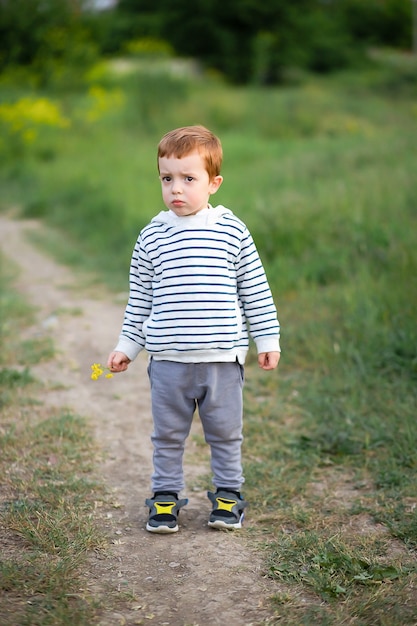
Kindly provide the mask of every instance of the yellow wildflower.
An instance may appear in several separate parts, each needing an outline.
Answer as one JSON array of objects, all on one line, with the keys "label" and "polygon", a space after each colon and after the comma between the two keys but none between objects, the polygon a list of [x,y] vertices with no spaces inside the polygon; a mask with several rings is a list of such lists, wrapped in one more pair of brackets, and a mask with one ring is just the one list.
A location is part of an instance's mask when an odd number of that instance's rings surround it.
[{"label": "yellow wildflower", "polygon": [[36,126],[42,125],[62,128],[66,128],[70,126],[70,120],[62,115],[59,105],[46,98],[35,98],[25,97],[12,104],[5,103],[0,105],[0,119],[9,124],[14,131],[19,131],[20,129],[29,125]]},{"label": "yellow wildflower", "polygon": [[23,153],[29,147],[36,143],[43,133],[46,127],[61,129],[67,129],[70,125],[70,120],[62,114],[60,106],[54,102],[46,98],[40,98],[26,97],[20,99],[13,103],[0,103],[0,131],[6,138],[6,143],[11,151],[19,151]]},{"label": "yellow wildflower", "polygon": [[100,363],[95,363],[91,365],[91,371],[92,369],[91,378],[93,380],[98,380],[99,377],[104,374],[105,370],[108,370],[108,372],[110,372],[105,375],[105,378],[112,378],[113,374],[109,371],[108,368],[103,367]]}]

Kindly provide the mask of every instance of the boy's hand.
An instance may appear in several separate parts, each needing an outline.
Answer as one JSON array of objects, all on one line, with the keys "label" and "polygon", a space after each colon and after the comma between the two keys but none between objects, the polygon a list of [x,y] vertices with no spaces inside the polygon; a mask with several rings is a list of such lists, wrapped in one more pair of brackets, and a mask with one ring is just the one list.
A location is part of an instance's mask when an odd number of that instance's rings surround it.
[{"label": "boy's hand", "polygon": [[267,370],[271,370],[275,369],[278,365],[280,358],[280,352],[272,352],[258,353],[258,364],[262,369]]},{"label": "boy's hand", "polygon": [[115,372],[116,373],[121,372],[127,370],[128,366],[131,361],[123,352],[113,351],[109,356],[107,363],[107,367],[109,368],[111,372]]}]

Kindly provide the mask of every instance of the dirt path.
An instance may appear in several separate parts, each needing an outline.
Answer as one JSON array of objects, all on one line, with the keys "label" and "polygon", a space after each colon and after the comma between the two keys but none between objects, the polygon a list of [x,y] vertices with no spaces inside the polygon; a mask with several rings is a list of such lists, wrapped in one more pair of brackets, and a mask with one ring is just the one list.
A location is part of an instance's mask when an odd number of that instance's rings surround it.
[{"label": "dirt path", "polygon": [[[197,445],[195,436],[189,438],[185,463],[185,471],[189,486],[189,505],[181,512],[181,532],[167,536],[152,535],[144,530],[147,512],[143,498],[148,497],[151,471],[151,417],[145,355],[139,357],[127,372],[109,380],[102,378],[95,382],[90,380],[90,365],[94,362],[104,362],[115,341],[121,325],[124,303],[96,288],[86,289],[68,269],[57,264],[28,242],[26,233],[43,227],[35,221],[18,221],[0,215],[0,239],[2,251],[21,269],[17,287],[37,309],[37,325],[29,331],[34,334],[50,334],[58,352],[53,362],[37,365],[33,373],[49,383],[44,402],[55,407],[67,407],[91,420],[98,445],[103,452],[100,471],[112,496],[112,504],[97,511],[113,542],[110,555],[105,558],[92,557],[89,576],[92,591],[100,595],[108,589],[132,594],[133,600],[121,592],[118,612],[102,615],[100,626],[147,624],[178,626],[246,626],[269,623],[268,597],[275,592],[273,583],[262,577],[262,562],[245,533],[224,533],[207,528],[207,517],[210,507],[205,492],[196,489],[196,478],[208,470],[206,448]],[[197,420],[193,427],[193,435],[201,434],[200,425]]]}]

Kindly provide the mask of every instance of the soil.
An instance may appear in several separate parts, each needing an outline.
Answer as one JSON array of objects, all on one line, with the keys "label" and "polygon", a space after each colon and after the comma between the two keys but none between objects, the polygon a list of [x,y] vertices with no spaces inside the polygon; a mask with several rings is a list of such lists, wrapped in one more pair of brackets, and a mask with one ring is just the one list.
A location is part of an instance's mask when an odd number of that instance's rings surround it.
[{"label": "soil", "polygon": [[55,358],[32,367],[33,374],[46,383],[43,403],[59,409],[66,408],[89,419],[99,449],[98,470],[110,496],[96,512],[98,524],[105,528],[111,548],[103,554],[92,554],[89,559],[87,576],[90,592],[99,598],[109,597],[112,610],[104,608],[99,621],[100,626],[147,624],[178,626],[249,626],[269,623],[273,612],[268,599],[277,591],[276,583],[264,577],[262,556],[256,549],[248,531],[224,532],[207,527],[210,504],[205,491],[199,488],[199,478],[209,471],[207,449],[199,444],[202,435],[199,421],[195,419],[187,447],[185,462],[189,503],[180,513],[180,532],[169,535],[154,535],[145,530],[147,511],[143,500],[150,495],[150,477],[152,470],[152,453],[150,438],[152,426],[146,355],[142,352],[126,372],[109,379],[90,380],[90,367],[93,362],[105,363],[109,352],[113,349],[121,326],[127,293],[117,297],[96,284],[85,285],[85,279],[51,259],[30,242],[26,234],[45,228],[37,221],[17,220],[3,214],[0,218],[0,237],[2,252],[20,268],[17,288],[36,309],[36,324],[27,331],[34,336],[52,336],[56,350]]}]

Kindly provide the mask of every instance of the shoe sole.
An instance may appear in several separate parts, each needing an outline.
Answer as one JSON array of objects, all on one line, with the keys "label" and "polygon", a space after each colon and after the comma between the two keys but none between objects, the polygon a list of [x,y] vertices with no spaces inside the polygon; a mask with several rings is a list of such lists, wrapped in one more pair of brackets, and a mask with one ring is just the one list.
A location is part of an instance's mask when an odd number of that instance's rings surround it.
[{"label": "shoe sole", "polygon": [[153,533],[166,534],[174,533],[178,532],[179,528],[178,525],[174,527],[165,526],[165,525],[156,526],[152,526],[148,524],[146,526],[146,530],[149,532]]},{"label": "shoe sole", "polygon": [[231,524],[232,523],[227,523],[222,520],[209,521],[208,524],[210,527],[223,530],[232,530],[241,529],[244,517],[244,513],[242,513],[238,522]]}]

